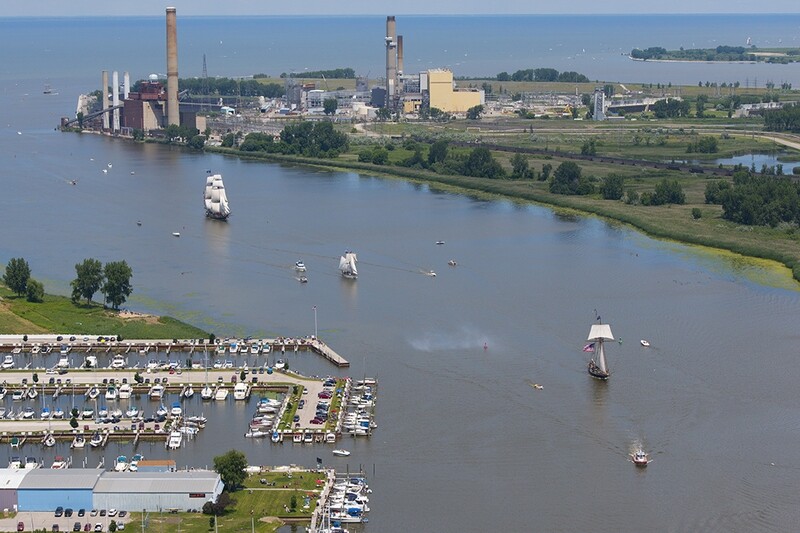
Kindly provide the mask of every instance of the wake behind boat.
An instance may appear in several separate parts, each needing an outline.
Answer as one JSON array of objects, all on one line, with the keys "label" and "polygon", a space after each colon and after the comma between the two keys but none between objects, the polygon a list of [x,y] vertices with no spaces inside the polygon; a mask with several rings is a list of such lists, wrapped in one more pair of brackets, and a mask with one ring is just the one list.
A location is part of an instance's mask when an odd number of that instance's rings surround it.
[{"label": "wake behind boat", "polygon": [[615,341],[609,324],[592,324],[588,338],[589,343],[582,349],[586,352],[594,352],[597,358],[593,357],[588,364],[587,369],[590,375],[598,379],[607,380],[610,374],[605,356],[604,341]]},{"label": "wake behind boat", "polygon": [[225,188],[220,174],[211,175],[209,170],[204,193],[204,204],[206,217],[219,220],[226,220],[230,214],[230,210]]}]

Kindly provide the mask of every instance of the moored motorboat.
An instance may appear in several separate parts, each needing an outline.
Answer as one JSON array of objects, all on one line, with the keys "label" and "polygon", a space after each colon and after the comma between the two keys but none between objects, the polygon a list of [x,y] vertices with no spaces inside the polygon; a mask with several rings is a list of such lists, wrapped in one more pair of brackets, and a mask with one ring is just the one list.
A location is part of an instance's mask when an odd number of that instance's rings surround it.
[{"label": "moored motorboat", "polygon": [[339,457],[347,457],[351,455],[351,452],[347,450],[343,449],[334,449],[332,452],[333,455]]}]

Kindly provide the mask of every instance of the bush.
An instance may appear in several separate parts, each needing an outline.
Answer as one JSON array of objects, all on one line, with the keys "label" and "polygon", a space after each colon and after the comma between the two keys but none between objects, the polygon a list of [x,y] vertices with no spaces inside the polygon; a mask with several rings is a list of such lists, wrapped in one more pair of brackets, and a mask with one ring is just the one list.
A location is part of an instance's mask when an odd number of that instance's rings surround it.
[{"label": "bush", "polygon": [[692,218],[696,220],[701,218],[702,217],[702,213],[700,209],[698,208],[693,208],[691,212],[692,214]]},{"label": "bush", "polygon": [[26,298],[28,302],[39,303],[43,301],[44,295],[44,291],[43,284],[40,282],[31,278],[28,280],[26,288]]},{"label": "bush", "polygon": [[800,166],[797,166],[792,169],[792,174],[796,175],[800,175]]}]

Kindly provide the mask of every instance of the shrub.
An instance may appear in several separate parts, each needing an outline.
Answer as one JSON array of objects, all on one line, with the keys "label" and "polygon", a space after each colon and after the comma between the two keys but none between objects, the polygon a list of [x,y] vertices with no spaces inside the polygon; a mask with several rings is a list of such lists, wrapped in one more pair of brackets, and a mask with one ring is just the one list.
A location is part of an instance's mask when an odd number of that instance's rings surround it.
[{"label": "shrub", "polygon": [[692,218],[696,220],[701,218],[702,217],[702,213],[700,209],[698,208],[693,208],[691,212],[692,216]]}]

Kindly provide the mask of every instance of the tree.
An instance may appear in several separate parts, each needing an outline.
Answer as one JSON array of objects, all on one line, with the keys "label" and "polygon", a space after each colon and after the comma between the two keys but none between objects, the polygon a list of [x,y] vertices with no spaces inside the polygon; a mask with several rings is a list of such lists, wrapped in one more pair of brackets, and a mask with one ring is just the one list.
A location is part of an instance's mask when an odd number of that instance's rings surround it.
[{"label": "tree", "polygon": [[433,164],[438,162],[442,162],[446,159],[448,150],[448,141],[444,140],[437,140],[430,146],[428,156],[428,163]]},{"label": "tree", "polygon": [[116,532],[118,527],[116,522],[115,520],[111,520],[111,521],[109,524],[109,531],[112,533]]},{"label": "tree", "polygon": [[549,189],[551,193],[560,194],[577,194],[578,189],[581,178],[581,168],[575,163],[571,161],[567,161],[560,164],[554,173],[553,178],[550,184]]},{"label": "tree", "polygon": [[529,179],[532,177],[532,173],[529,167],[528,160],[522,154],[518,153],[513,156],[511,160],[512,168],[512,178],[521,179]]},{"label": "tree", "polygon": [[613,174],[606,177],[600,188],[603,199],[620,200],[623,195],[623,190],[624,180],[622,176]]},{"label": "tree", "polygon": [[325,115],[334,115],[338,108],[338,102],[336,98],[326,98],[323,102],[323,107]]},{"label": "tree", "polygon": [[101,263],[98,259],[87,258],[81,263],[75,265],[77,278],[71,282],[72,290],[72,301],[77,303],[80,298],[86,298],[87,303],[91,303],[93,295],[101,288],[103,280],[103,272]]},{"label": "tree", "polygon": [[192,136],[189,140],[187,144],[190,147],[199,150],[203,150],[206,139],[205,135],[201,135],[197,134],[199,135]]},{"label": "tree", "polygon": [[38,383],[39,379],[38,373],[34,372],[32,376],[32,380],[34,383]]},{"label": "tree", "polygon": [[655,185],[655,191],[652,196],[651,205],[676,204],[685,204],[685,195],[681,186],[677,180],[668,180],[665,178]]},{"label": "tree", "polygon": [[76,429],[78,428],[79,424],[76,418],[77,417],[72,416],[69,423],[71,427],[71,428]]},{"label": "tree", "polygon": [[476,120],[480,118],[482,113],[484,109],[483,105],[479,104],[468,109],[466,113],[466,118],[472,120]]},{"label": "tree", "polygon": [[383,108],[379,108],[376,112],[376,118],[380,121],[385,121],[390,120],[392,115],[391,111],[388,108],[384,107]]},{"label": "tree", "polygon": [[6,267],[3,279],[4,284],[13,292],[20,296],[26,293],[28,281],[30,277],[30,268],[26,260],[22,258],[12,258]]},{"label": "tree", "polygon": [[103,284],[102,291],[105,296],[105,302],[111,304],[113,309],[118,309],[126,300],[133,290],[130,281],[132,275],[132,271],[125,260],[122,261],[106,263],[104,269],[105,283]]},{"label": "tree", "polygon": [[539,181],[547,181],[549,178],[553,168],[551,164],[550,163],[546,163],[542,166],[542,170],[539,176]]},{"label": "tree", "polygon": [[228,488],[232,490],[241,485],[245,480],[247,475],[245,469],[248,465],[246,456],[242,452],[235,450],[231,450],[223,455],[213,457],[214,471],[220,474],[223,481]]},{"label": "tree", "polygon": [[491,178],[501,178],[505,177],[505,172],[501,165],[494,159],[489,149],[484,147],[479,147],[472,150],[465,163],[463,173],[468,176]]}]

